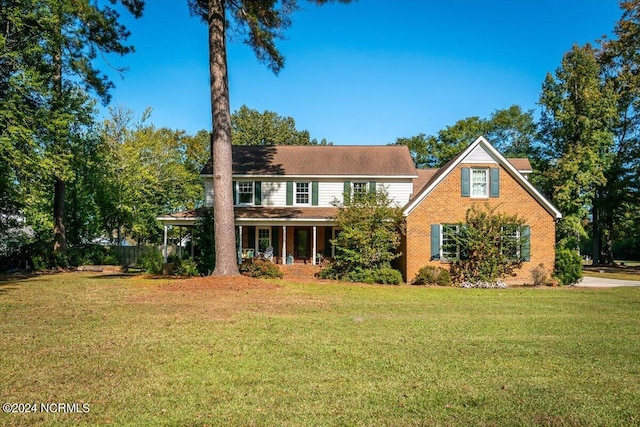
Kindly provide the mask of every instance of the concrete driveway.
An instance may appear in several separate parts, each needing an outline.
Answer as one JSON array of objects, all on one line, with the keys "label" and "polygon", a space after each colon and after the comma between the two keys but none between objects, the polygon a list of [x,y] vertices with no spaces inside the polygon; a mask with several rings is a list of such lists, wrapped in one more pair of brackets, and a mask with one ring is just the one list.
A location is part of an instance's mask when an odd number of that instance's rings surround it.
[{"label": "concrete driveway", "polygon": [[584,276],[579,283],[574,286],[581,287],[588,287],[607,288],[611,287],[632,286],[640,286],[640,281],[636,280],[626,280],[612,279],[592,277]]}]

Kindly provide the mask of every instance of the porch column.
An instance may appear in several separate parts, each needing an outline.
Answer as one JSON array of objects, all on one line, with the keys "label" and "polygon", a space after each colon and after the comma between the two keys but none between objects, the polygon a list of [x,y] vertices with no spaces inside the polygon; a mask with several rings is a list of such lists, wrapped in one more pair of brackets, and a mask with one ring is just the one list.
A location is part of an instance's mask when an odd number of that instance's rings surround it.
[{"label": "porch column", "polygon": [[191,259],[194,260],[194,237],[193,228],[190,235],[191,249]]},{"label": "porch column", "polygon": [[164,228],[164,236],[163,255],[163,259],[164,263],[167,263],[168,254],[167,249],[168,231],[168,227],[165,223]]},{"label": "porch column", "polygon": [[243,259],[242,247],[243,237],[243,226],[239,224],[238,229],[239,239],[237,257],[238,263],[241,264]]},{"label": "porch column", "polygon": [[317,227],[315,226],[314,225],[312,229],[313,231],[313,240],[312,259],[312,265],[316,265],[316,261],[317,243]]},{"label": "porch column", "polygon": [[282,228],[283,230],[282,249],[282,264],[285,265],[287,256],[286,252],[287,232],[287,228],[285,224]]}]

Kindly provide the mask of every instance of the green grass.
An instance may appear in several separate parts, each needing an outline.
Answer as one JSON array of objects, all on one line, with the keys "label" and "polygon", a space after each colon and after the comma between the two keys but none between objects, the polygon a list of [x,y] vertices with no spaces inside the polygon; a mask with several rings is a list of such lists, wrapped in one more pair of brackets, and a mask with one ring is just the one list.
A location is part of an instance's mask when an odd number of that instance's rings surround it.
[{"label": "green grass", "polygon": [[640,288],[592,289],[561,288],[489,290],[272,282],[267,286],[174,286],[168,280],[76,273],[34,277],[26,280],[0,282],[0,393],[2,402],[36,402],[89,403],[89,414],[0,414],[0,425],[45,425],[300,426],[343,425],[347,426],[498,425],[624,426],[640,424]]}]

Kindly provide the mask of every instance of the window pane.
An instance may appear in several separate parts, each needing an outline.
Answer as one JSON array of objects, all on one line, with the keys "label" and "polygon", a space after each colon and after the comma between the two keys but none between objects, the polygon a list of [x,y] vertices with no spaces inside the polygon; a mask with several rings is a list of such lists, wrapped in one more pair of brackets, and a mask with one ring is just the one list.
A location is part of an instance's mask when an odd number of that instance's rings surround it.
[{"label": "window pane", "polygon": [[296,204],[309,204],[309,199],[310,201],[309,194],[309,183],[304,182],[306,183],[296,183]]},{"label": "window pane", "polygon": [[488,174],[486,169],[472,169],[472,196],[487,196],[488,182],[487,183]]},{"label": "window pane", "polygon": [[442,260],[455,260],[459,258],[459,248],[456,241],[455,242],[454,237],[458,232],[458,225],[444,224],[442,226]]},{"label": "window pane", "polygon": [[258,231],[258,251],[261,252],[265,252],[267,247],[271,246],[270,235],[270,229],[266,228],[259,228]]},{"label": "window pane", "polygon": [[365,182],[355,182],[351,185],[353,185],[353,194],[355,195],[366,194],[367,190],[367,183]]},{"label": "window pane", "polygon": [[519,250],[520,244],[519,246],[520,233],[518,227],[514,225],[503,227],[501,235],[501,252],[507,259],[511,260],[515,260],[519,258]]},{"label": "window pane", "polygon": [[254,186],[253,182],[239,182],[238,187],[239,203],[244,204],[253,204],[253,190]]}]

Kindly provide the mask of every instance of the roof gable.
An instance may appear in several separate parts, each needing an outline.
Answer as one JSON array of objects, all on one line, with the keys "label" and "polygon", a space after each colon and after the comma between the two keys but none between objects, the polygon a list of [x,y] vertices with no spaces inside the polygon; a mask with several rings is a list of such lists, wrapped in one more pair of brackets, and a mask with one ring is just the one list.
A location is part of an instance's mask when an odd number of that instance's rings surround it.
[{"label": "roof gable", "polygon": [[[233,176],[334,176],[357,177],[390,176],[412,178],[418,177],[408,147],[399,145],[385,146],[330,146],[312,145],[310,146],[233,146]],[[211,159],[202,170],[201,174],[212,175],[212,164]]]},{"label": "roof gable", "polygon": [[[513,163],[500,154],[483,136],[480,136],[464,150],[461,152],[433,174],[424,186],[403,209],[406,216],[427,197],[429,193],[453,171],[459,164],[466,163],[494,163],[499,164],[536,200],[552,215],[557,219],[561,219],[562,215],[519,171],[520,168],[530,167],[530,163],[525,159],[514,159]],[[528,171],[522,168],[522,172]]]}]

